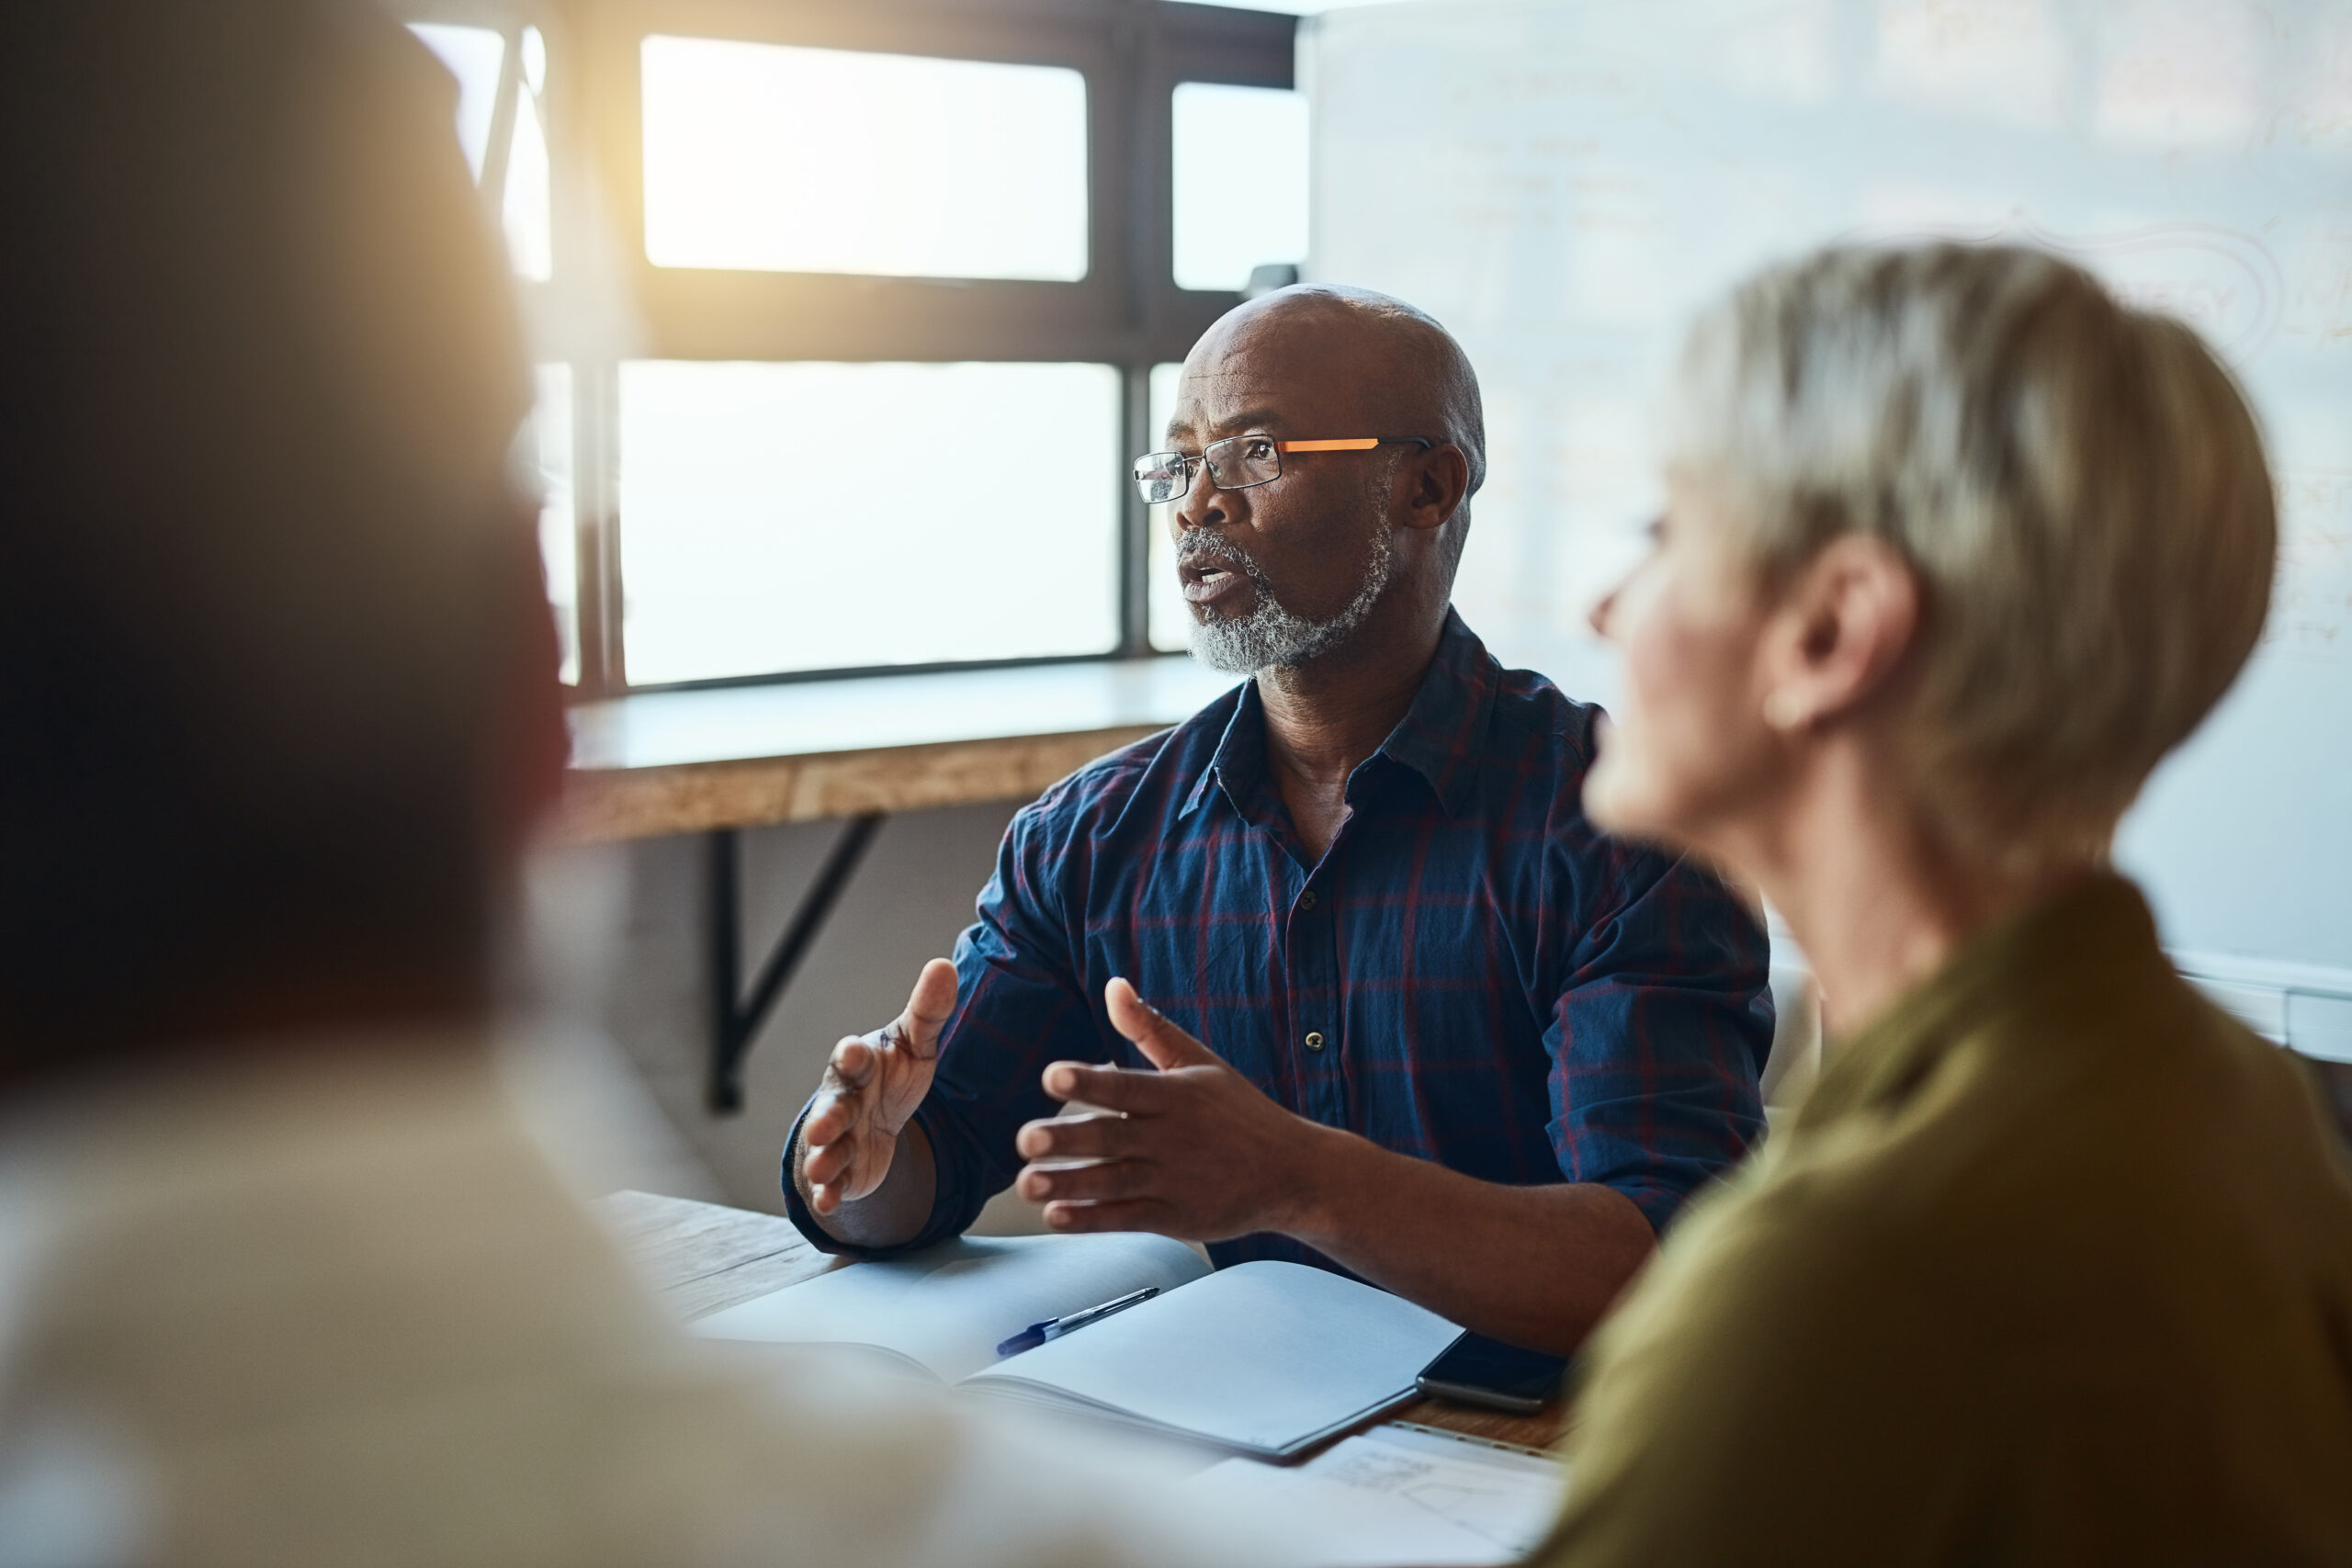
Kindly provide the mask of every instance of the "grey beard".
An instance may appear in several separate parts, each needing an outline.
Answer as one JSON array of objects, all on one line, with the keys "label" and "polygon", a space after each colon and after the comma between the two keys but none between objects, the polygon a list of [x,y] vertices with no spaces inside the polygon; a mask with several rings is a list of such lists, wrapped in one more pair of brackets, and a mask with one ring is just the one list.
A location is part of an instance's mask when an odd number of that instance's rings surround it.
[{"label": "grey beard", "polygon": [[1358,592],[1336,615],[1318,622],[1298,615],[1279,604],[1257,563],[1239,548],[1204,532],[1187,536],[1179,549],[1179,560],[1204,558],[1239,570],[1251,579],[1257,590],[1255,605],[1248,615],[1237,618],[1193,619],[1189,640],[1191,656],[1210,668],[1228,673],[1251,674],[1262,669],[1295,667],[1337,647],[1363,622],[1386,589],[1393,575],[1396,558],[1388,529],[1375,532],[1373,552]]}]

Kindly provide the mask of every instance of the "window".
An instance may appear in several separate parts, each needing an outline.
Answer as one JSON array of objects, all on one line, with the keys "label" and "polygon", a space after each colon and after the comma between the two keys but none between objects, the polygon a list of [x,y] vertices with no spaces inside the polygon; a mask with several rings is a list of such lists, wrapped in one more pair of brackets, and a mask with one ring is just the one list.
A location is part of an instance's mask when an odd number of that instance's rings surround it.
[{"label": "window", "polygon": [[[546,280],[551,272],[550,164],[543,104],[547,68],[546,38],[537,27],[522,26],[513,37],[514,59],[509,61],[509,36],[493,28],[419,21],[410,27],[458,79],[457,132],[472,173],[498,211],[515,271],[528,279]],[[499,111],[503,93],[512,93],[512,114],[502,126]]]},{"label": "window", "polygon": [[656,683],[841,668],[1111,653],[1117,644],[1115,529],[1120,377],[1111,367],[1087,364],[667,363],[628,363],[620,377],[620,490],[628,658],[633,681]]},{"label": "window", "polygon": [[411,28],[455,75],[460,90],[456,119],[458,139],[475,177],[480,180],[490,141],[504,58],[505,39],[500,31],[490,28],[415,22]]},{"label": "window", "polygon": [[1128,459],[1159,444],[1177,361],[1262,264],[1298,261],[1305,246],[1305,120],[1293,85],[1293,17],[1159,0],[1113,6],[878,6],[863,0],[392,0],[459,80],[457,132],[513,259],[540,365],[538,400],[517,455],[545,497],[540,536],[570,681],[591,697],[686,683],[812,678],[847,671],[1140,654],[1183,648],[1189,618],[1172,575],[1172,552],[1127,482]]},{"label": "window", "polygon": [[[513,266],[525,279],[546,281],[552,268],[551,166],[543,105],[548,62],[544,34],[527,24],[508,34],[494,28],[419,21],[411,28],[458,81],[456,133],[471,170],[500,219]],[[561,679],[570,685],[580,681],[579,572],[572,463],[573,406],[570,365],[555,364],[538,367],[536,408],[517,437],[518,477],[541,494],[540,538],[546,579],[561,645]],[[513,109],[503,125],[498,110],[503,97]]]},{"label": "window", "polygon": [[552,271],[551,173],[544,103],[547,61],[544,37],[537,28],[526,27],[521,31],[513,130],[501,194],[502,225],[514,270],[526,278],[547,281]]},{"label": "window", "polygon": [[1069,69],[654,36],[642,44],[646,253],[656,265],[950,277],[1077,280],[1088,272],[1086,102],[1083,75]]},{"label": "window", "polygon": [[[1170,505],[1146,507],[1150,533],[1148,547],[1149,574],[1148,632],[1150,647],[1160,652],[1180,652],[1187,649],[1193,621],[1177,577]],[[1154,365],[1148,378],[1149,430],[1147,450],[1167,450],[1166,430],[1173,412],[1182,362]]]},{"label": "window", "polygon": [[550,602],[555,611],[561,654],[561,678],[568,685],[579,681],[578,560],[572,459],[573,400],[571,366],[559,364],[537,367],[536,408],[526,428],[528,465],[542,499],[540,541]]},{"label": "window", "polygon": [[1172,93],[1173,273],[1178,287],[1190,289],[1240,290],[1260,265],[1302,263],[1306,257],[1308,232],[1308,120],[1305,97],[1295,91],[1189,82],[1177,85]]}]

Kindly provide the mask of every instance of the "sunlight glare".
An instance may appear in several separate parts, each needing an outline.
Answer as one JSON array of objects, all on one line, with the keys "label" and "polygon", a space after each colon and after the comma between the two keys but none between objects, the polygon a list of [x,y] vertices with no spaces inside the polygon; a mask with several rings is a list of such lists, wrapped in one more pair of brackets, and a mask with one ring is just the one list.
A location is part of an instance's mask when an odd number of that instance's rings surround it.
[{"label": "sunlight glare", "polygon": [[410,28],[440,60],[458,80],[459,95],[457,115],[458,134],[475,179],[480,178],[487,149],[506,40],[498,31],[487,28],[413,22]]},{"label": "sunlight glare", "polygon": [[642,77],[646,253],[655,265],[947,277],[1077,280],[1088,271],[1086,86],[1072,69],[859,52],[655,35],[642,41]]}]

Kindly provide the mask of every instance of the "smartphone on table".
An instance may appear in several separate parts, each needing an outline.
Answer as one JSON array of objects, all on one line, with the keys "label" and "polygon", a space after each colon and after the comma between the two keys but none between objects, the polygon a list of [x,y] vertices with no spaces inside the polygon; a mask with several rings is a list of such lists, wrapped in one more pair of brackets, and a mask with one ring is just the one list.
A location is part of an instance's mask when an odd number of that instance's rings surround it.
[{"label": "smartphone on table", "polygon": [[1569,1358],[1521,1348],[1477,1334],[1465,1332],[1420,1371],[1416,1381],[1419,1390],[1429,1396],[1521,1415],[1535,1414],[1559,1391]]}]

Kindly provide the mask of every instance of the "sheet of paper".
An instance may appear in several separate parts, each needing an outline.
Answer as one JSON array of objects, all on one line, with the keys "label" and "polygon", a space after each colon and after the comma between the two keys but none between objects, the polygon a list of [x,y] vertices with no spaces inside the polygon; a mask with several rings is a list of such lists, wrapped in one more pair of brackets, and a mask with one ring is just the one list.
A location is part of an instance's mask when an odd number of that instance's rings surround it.
[{"label": "sheet of paper", "polygon": [[1301,1467],[1283,1468],[1244,1459],[1229,1460],[1180,1483],[1179,1494],[1190,1506],[1252,1518],[1272,1546],[1272,1561],[1317,1568],[1482,1568],[1518,1562],[1544,1539],[1566,1495],[1566,1471],[1550,1460],[1496,1450],[1464,1439],[1391,1426],[1344,1441]]},{"label": "sheet of paper", "polygon": [[997,1362],[996,1345],[1035,1322],[1068,1314],[1149,1285],[1169,1292],[1210,1272],[1205,1260],[1181,1242],[1150,1235],[1118,1233],[1090,1235],[959,1239],[913,1255],[845,1268],[705,1317],[692,1325],[698,1335],[723,1339],[861,1345],[893,1352],[952,1383]]},{"label": "sheet of paper", "polygon": [[1415,1374],[1459,1335],[1458,1327],[1409,1302],[1325,1270],[1282,1262],[1242,1263],[989,1369],[967,1384],[976,1390],[1029,1398],[1038,1393],[1270,1456],[1367,1416],[1412,1390]]},{"label": "sheet of paper", "polygon": [[1252,1517],[1275,1546],[1275,1561],[1323,1568],[1484,1568],[1518,1562],[1544,1539],[1566,1495],[1566,1470],[1555,1462],[1431,1434],[1385,1427],[1340,1443],[1306,1465],[1285,1469],[1242,1458],[1225,1461],[1181,1483],[1178,1494],[1193,1506]]},{"label": "sheet of paper", "polygon": [[1272,1564],[1308,1568],[1478,1568],[1512,1562],[1513,1555],[1445,1518],[1396,1496],[1357,1489],[1320,1476],[1244,1458],[1224,1461],[1179,1484],[1176,1495],[1188,1506],[1226,1517],[1247,1517],[1266,1546],[1265,1558]]},{"label": "sheet of paper", "polygon": [[1566,1470],[1556,1462],[1442,1436],[1390,1427],[1340,1442],[1301,1467],[1302,1472],[1356,1491],[1393,1498],[1447,1522],[1492,1545],[1498,1562],[1525,1555],[1544,1540],[1566,1496]]}]

